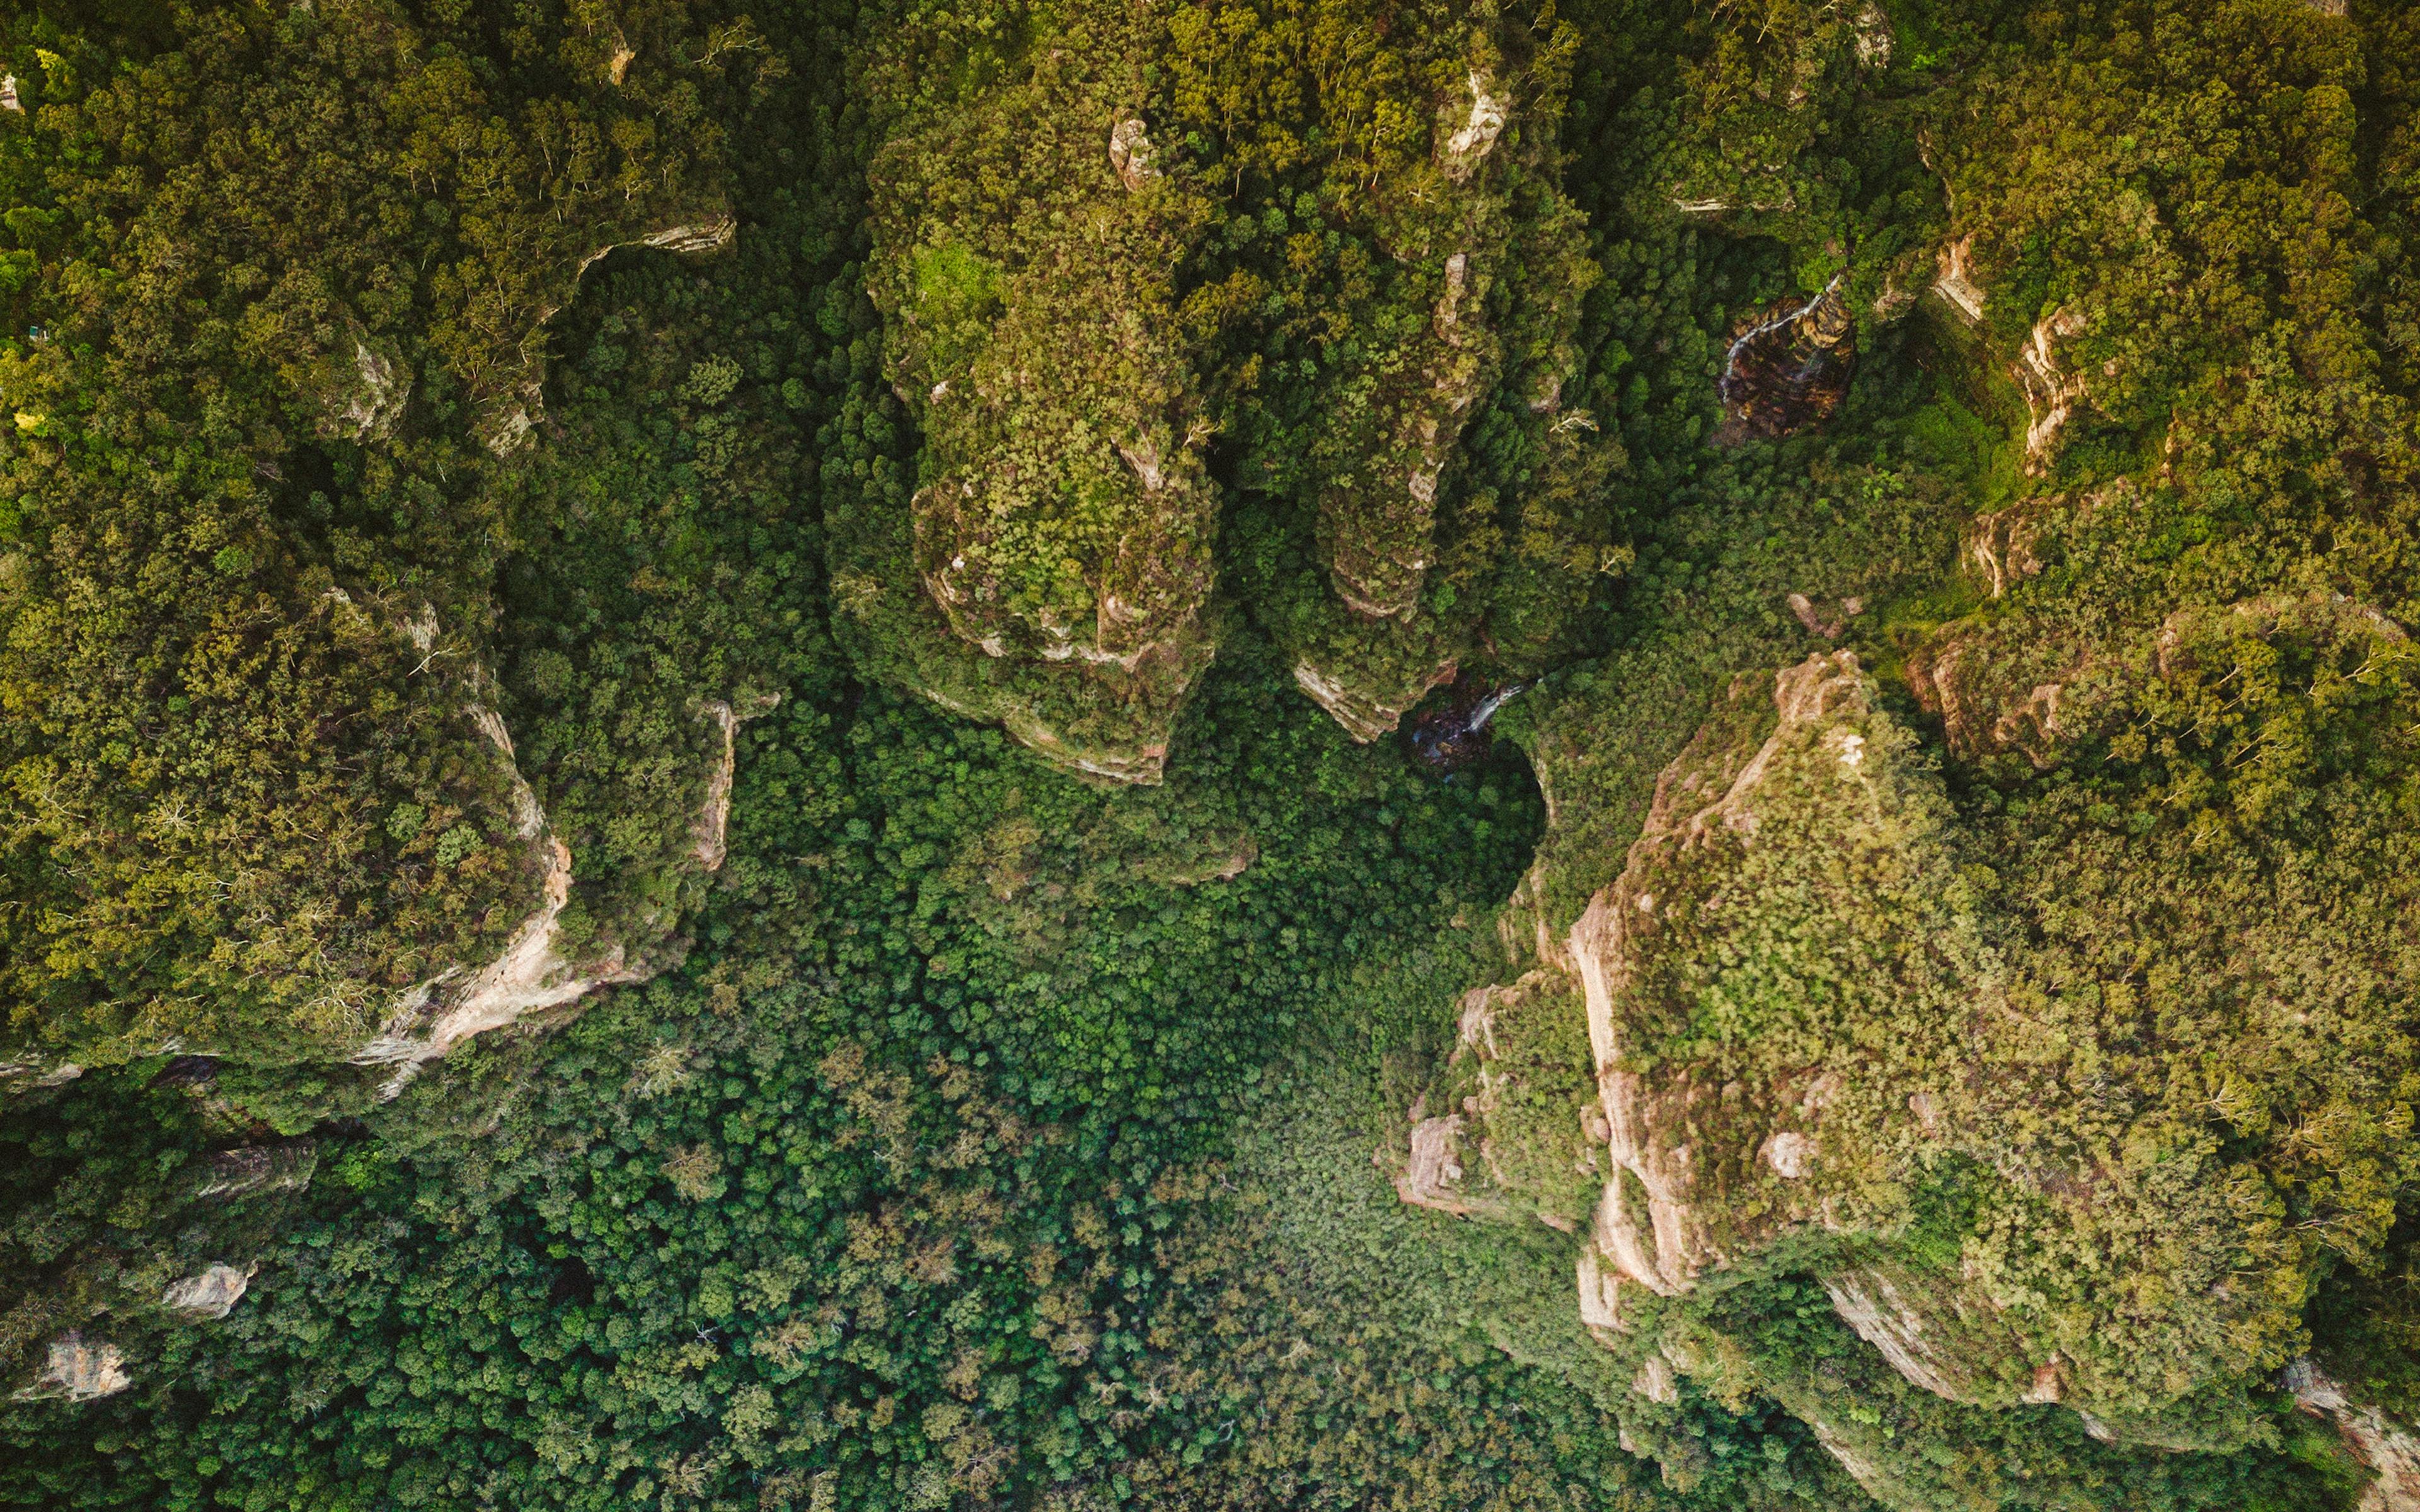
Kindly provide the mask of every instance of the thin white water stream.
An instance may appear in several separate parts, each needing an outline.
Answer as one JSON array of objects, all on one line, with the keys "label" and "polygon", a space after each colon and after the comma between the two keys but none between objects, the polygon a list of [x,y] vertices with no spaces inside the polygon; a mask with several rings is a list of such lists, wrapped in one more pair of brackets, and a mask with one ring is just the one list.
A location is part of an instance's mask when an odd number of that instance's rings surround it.
[{"label": "thin white water stream", "polygon": [[1727,351],[1725,367],[1720,379],[1720,391],[1727,396],[1733,378],[1738,356],[1747,345],[1761,336],[1786,328],[1809,315],[1832,294],[1845,275],[1844,271],[1835,274],[1822,290],[1798,308],[1772,317],[1754,326],[1732,341]]}]

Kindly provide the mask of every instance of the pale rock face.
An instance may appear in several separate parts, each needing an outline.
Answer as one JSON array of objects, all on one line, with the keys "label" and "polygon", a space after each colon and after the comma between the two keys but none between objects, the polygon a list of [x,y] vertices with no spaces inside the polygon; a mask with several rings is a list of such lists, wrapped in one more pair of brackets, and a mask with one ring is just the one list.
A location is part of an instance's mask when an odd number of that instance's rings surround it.
[{"label": "pale rock face", "polygon": [[1992,597],[1997,599],[2021,579],[2038,575],[2044,565],[2039,555],[2040,522],[2039,513],[2024,504],[1977,516],[1965,528],[1962,554],[1988,586]]},{"label": "pale rock face", "polygon": [[1002,728],[1015,739],[1050,760],[1083,774],[1114,782],[1151,786],[1163,780],[1168,747],[1164,741],[1146,742],[1129,750],[1093,749],[1077,745],[1039,717],[1022,709],[1011,709],[1000,717]]},{"label": "pale rock face", "polygon": [[[1624,1068],[1627,1047],[1622,1008],[1631,987],[1636,939],[1654,927],[1656,901],[1646,881],[1662,852],[1697,845],[1717,831],[1754,836],[1757,791],[1782,748],[1811,723],[1862,713],[1866,699],[1854,656],[1846,652],[1811,658],[1777,676],[1774,697],[1780,718],[1771,736],[1735,769],[1694,769],[1687,752],[1660,779],[1646,825],[1621,879],[1595,894],[1569,933],[1563,949],[1582,986],[1613,1171],[1598,1206],[1596,1227],[1605,1254],[1632,1280],[1668,1296],[1686,1291],[1702,1267],[1723,1258],[1698,1196],[1701,1161],[1671,1133],[1688,1127],[1698,1107],[1719,1101],[1722,1091],[1686,1077],[1657,1080]],[[1779,1131],[1768,1143],[1768,1164],[1783,1180],[1805,1174],[1816,1162],[1816,1141],[1801,1132]]]},{"label": "pale rock face", "polygon": [[411,390],[411,380],[396,362],[375,348],[360,334],[354,335],[349,377],[353,379],[332,402],[321,427],[330,435],[357,442],[388,437],[401,416]]},{"label": "pale rock face", "polygon": [[1763,1157],[1776,1174],[1786,1180],[1797,1180],[1806,1176],[1815,1161],[1815,1147],[1813,1141],[1796,1131],[1786,1131],[1771,1136],[1763,1148]]},{"label": "pale rock face", "polygon": [[1580,1318],[1591,1331],[1628,1332],[1620,1311],[1621,1273],[1605,1266],[1600,1243],[1592,1242],[1581,1246],[1575,1266]]},{"label": "pale rock face", "polygon": [[2058,347],[2085,331],[2084,317],[2071,311],[2059,310],[2037,322],[2022,350],[2016,373],[2028,403],[2029,420],[2025,441],[2026,471],[2037,476],[2046,471],[2057,435],[2087,393],[2082,377],[2065,367]]},{"label": "pale rock face", "polygon": [[1476,1211],[1474,1205],[1465,1199],[1456,1188],[1465,1174],[1460,1162],[1460,1137],[1464,1119],[1459,1114],[1422,1119],[1414,1126],[1410,1137],[1410,1158],[1406,1167],[1394,1182],[1400,1198],[1408,1204],[1465,1216]]},{"label": "pale rock face", "polygon": [[1453,680],[1458,669],[1451,660],[1434,670],[1420,685],[1409,691],[1409,696],[1377,694],[1352,687],[1340,677],[1332,676],[1305,660],[1294,667],[1295,679],[1301,689],[1339,722],[1357,742],[1366,744],[1394,730],[1404,713],[1429,690]]},{"label": "pale rock face", "polygon": [[491,454],[499,457],[511,456],[529,445],[539,417],[543,414],[541,384],[534,382],[520,386],[500,402],[490,407],[477,427],[477,439]]},{"label": "pale rock face", "polygon": [[711,253],[729,245],[736,236],[737,222],[731,214],[719,214],[701,222],[677,224],[650,233],[640,239],[639,245],[682,255],[696,255]]},{"label": "pale rock face", "polygon": [[1903,1295],[1890,1273],[1867,1266],[1823,1278],[1837,1315],[1878,1351],[1908,1381],[1947,1399],[1971,1402],[1974,1398],[1964,1373],[1951,1357],[1947,1344]]},{"label": "pale rock face", "polygon": [[577,967],[555,948],[559,919],[569,900],[573,860],[566,843],[546,833],[543,812],[516,765],[509,734],[493,710],[475,704],[468,712],[474,725],[497,748],[507,767],[518,833],[532,843],[544,869],[540,906],[520,924],[500,955],[455,987],[458,967],[416,986],[397,1006],[381,1033],[351,1057],[356,1065],[392,1064],[399,1068],[386,1093],[397,1094],[424,1062],[441,1057],[461,1040],[514,1023],[524,1015],[572,1002],[597,986],[644,980],[644,973],[625,968],[618,946],[605,960]]},{"label": "pale rock face", "polygon": [[1853,596],[1839,600],[1837,613],[1826,617],[1805,594],[1792,593],[1784,600],[1794,616],[1810,634],[1825,640],[1838,640],[1845,635],[1847,623],[1863,612],[1865,607],[1862,598]]},{"label": "pale rock face", "polygon": [[[599,987],[644,981],[656,973],[657,964],[630,961],[620,944],[596,958],[574,961],[559,948],[560,919],[570,900],[574,858],[566,841],[549,833],[544,811],[517,766],[514,744],[502,717],[489,706],[473,702],[464,713],[504,764],[516,832],[542,869],[539,906],[522,921],[497,957],[466,976],[458,965],[418,984],[397,1001],[380,1033],[352,1055],[354,1064],[396,1066],[384,1095],[397,1095],[425,1062],[442,1057],[457,1042],[545,1011],[568,1005]],[[738,725],[777,706],[778,694],[738,707],[721,700],[703,702],[699,711],[716,724],[721,748],[708,769],[701,810],[691,824],[693,859],[708,873],[719,871],[726,856],[728,813],[736,765],[736,735]],[[431,619],[407,625],[416,646],[427,651],[436,643],[436,626]]]},{"label": "pale rock face", "polygon": [[1968,236],[1947,245],[1940,252],[1934,289],[1956,309],[1969,325],[1979,325],[1984,316],[1985,293],[1972,279],[1969,264],[1974,238]]},{"label": "pale rock face", "polygon": [[1507,121],[1507,103],[1493,94],[1494,84],[1486,73],[1473,69],[1466,80],[1471,99],[1466,119],[1440,146],[1439,160],[1449,177],[1458,181],[1466,178],[1492,150]]},{"label": "pale rock face", "polygon": [[[2029,415],[2025,442],[2025,467],[2029,475],[2044,474],[2060,430],[2088,395],[2083,377],[2066,364],[2059,348],[2086,329],[2082,314],[2062,308],[2041,318],[2033,328],[2011,370],[2026,398]],[[1976,283],[1970,264],[1975,238],[1970,234],[1946,245],[1939,252],[1934,289],[1969,326],[1980,326],[1984,317],[1986,292]]]},{"label": "pale rock face", "polygon": [[202,1319],[217,1319],[225,1317],[247,1291],[252,1269],[239,1270],[224,1263],[213,1263],[197,1275],[178,1280],[166,1288],[162,1300],[163,1306]]},{"label": "pale rock face", "polygon": [[1888,20],[1880,7],[1869,0],[1858,11],[1854,20],[1854,51],[1859,66],[1869,69],[1885,67],[1893,55],[1893,37]]},{"label": "pale rock face", "polygon": [[16,77],[12,74],[0,77],[0,109],[24,114],[24,108],[19,95]]},{"label": "pale rock face", "polygon": [[709,701],[703,709],[717,726],[721,741],[720,753],[709,772],[704,807],[694,825],[695,841],[693,853],[703,869],[709,873],[719,871],[726,856],[726,833],[732,787],[736,772],[736,733],[742,721],[769,712],[779,704],[779,693],[752,702],[742,711],[724,700]]},{"label": "pale rock face", "polygon": [[2288,1365],[2279,1382],[2304,1412],[2332,1420],[2347,1443],[2375,1475],[2358,1503],[2359,1512],[2420,1512],[2420,1437],[2412,1427],[2388,1416],[2375,1406],[2353,1401],[2345,1388],[2305,1357]]},{"label": "pale rock face", "polygon": [[80,1334],[70,1333],[51,1343],[45,1370],[32,1386],[16,1394],[20,1399],[62,1398],[72,1403],[105,1397],[127,1389],[132,1382],[124,1368],[123,1352],[114,1344],[88,1342]]},{"label": "pale rock face", "polygon": [[1161,176],[1154,162],[1155,149],[1147,135],[1144,123],[1139,118],[1125,118],[1112,127],[1109,141],[1109,161],[1120,180],[1130,193],[1140,193],[1153,179]]}]

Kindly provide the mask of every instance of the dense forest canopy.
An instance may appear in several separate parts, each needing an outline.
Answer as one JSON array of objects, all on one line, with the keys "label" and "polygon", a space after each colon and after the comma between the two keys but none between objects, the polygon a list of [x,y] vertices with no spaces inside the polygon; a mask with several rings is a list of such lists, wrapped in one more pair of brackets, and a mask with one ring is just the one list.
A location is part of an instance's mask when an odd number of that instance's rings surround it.
[{"label": "dense forest canopy", "polygon": [[26,1],[0,20],[0,1504],[31,1507],[1394,1508],[2420,1508],[2420,14],[2381,0],[1152,0]]}]

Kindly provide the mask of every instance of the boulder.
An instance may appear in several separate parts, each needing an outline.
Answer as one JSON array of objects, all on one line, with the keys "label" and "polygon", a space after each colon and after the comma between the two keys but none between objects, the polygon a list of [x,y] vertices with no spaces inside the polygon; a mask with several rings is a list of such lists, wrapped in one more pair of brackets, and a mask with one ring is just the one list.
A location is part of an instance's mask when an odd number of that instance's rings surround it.
[{"label": "boulder", "polygon": [[199,1319],[214,1319],[225,1317],[245,1293],[255,1267],[240,1270],[224,1263],[213,1263],[197,1274],[178,1280],[166,1288],[162,1299],[163,1306]]},{"label": "boulder", "polygon": [[79,1333],[70,1333],[50,1343],[46,1367],[33,1385],[15,1394],[20,1400],[52,1398],[82,1403],[125,1391],[132,1383],[121,1350],[114,1344],[87,1340]]}]

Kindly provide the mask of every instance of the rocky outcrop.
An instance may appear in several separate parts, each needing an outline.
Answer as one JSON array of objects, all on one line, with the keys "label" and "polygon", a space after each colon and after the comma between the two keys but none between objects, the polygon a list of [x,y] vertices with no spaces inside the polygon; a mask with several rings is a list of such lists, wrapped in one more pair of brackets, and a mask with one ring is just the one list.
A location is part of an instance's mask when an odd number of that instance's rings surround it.
[{"label": "rocky outcrop", "polygon": [[1365,744],[1396,729],[1404,715],[1431,689],[1453,681],[1458,668],[1450,661],[1431,670],[1410,687],[1372,690],[1342,676],[1332,675],[1306,661],[1297,663],[1293,671],[1297,686],[1342,726],[1355,740]]},{"label": "rocky outcrop", "polygon": [[1140,192],[1160,173],[1154,163],[1155,149],[1148,137],[1144,122],[1138,117],[1128,117],[1119,121],[1112,127],[1109,141],[1109,151],[1111,167],[1129,193]]},{"label": "rocky outcrop", "polygon": [[693,826],[695,839],[692,853],[704,871],[710,873],[720,870],[726,856],[727,826],[732,787],[736,773],[736,737],[738,726],[745,720],[769,713],[779,704],[779,693],[747,702],[743,710],[726,701],[711,700],[702,706],[706,717],[715,723],[720,738],[720,750],[708,771],[703,808]]},{"label": "rocky outcrop", "polygon": [[[1511,1005],[1556,999],[1585,1026],[1593,1106],[1576,1122],[1600,1167],[1572,1272],[1576,1316],[1631,1373],[1650,1350],[1711,1396],[1761,1392],[1807,1423],[1873,1494],[1904,1512],[1945,1504],[1942,1473],[1904,1447],[1982,1423],[2011,1445],[2090,1437],[2149,1450],[2228,1453],[2266,1431],[2246,1392],[2298,1337],[2311,1275],[2335,1257],[2280,1237],[2272,1208],[2237,1199],[2280,1180],[2257,1146],[2328,1114],[2274,1112],[2235,1063],[2327,1063],[2350,1078],[2409,1051],[2379,1039],[2344,1048],[2337,972],[2385,997],[2412,949],[2408,909],[2391,900],[2352,929],[2335,923],[2347,903],[2299,897],[2302,877],[2229,879],[2258,902],[2237,917],[2182,901],[2207,821],[2086,804],[2028,771],[2169,742],[2168,772],[2206,765],[2250,795],[2234,822],[2286,787],[2259,769],[2275,739],[2358,741],[2387,723],[2377,671],[2404,660],[2407,632],[2373,608],[2321,591],[2183,609],[2134,630],[2043,620],[2025,586],[2029,573],[2088,556],[2076,522],[2123,501],[2122,486],[2082,499],[2037,499],[1971,522],[1962,554],[2004,604],[1916,638],[1903,665],[1969,782],[2036,802],[1962,810],[1849,652],[1835,652],[1724,688],[1645,795],[1626,770],[1608,799],[1578,746],[1635,727],[1674,690],[1650,675],[1546,701],[1528,736],[1557,828],[1500,923],[1515,980],[1465,996],[1456,1052],[1422,1090],[1423,1174],[1399,1189],[1406,1200],[1491,1219],[1547,1209],[1559,1175],[1499,1158],[1526,1099],[1500,1093]],[[1722,1297],[1789,1274],[1819,1281],[1840,1327],[1866,1346],[1810,1371],[1805,1355],[1730,1332]],[[2117,1042],[2211,998],[2248,1005],[2211,1038],[2205,1085],[2128,1072],[2072,1045]],[[2420,1435],[2389,1412],[2304,1380],[2302,1396],[2380,1475],[2372,1507],[2398,1506]],[[2112,883],[2071,861],[2155,857],[2163,888],[2134,913],[2080,893]],[[2125,970],[2100,974],[2106,940],[2075,941],[2080,923],[2118,918],[2131,932]],[[2297,841],[2351,869],[2316,820]],[[2212,1120],[2234,1129],[2238,1150],[2212,1151]],[[1613,801],[1639,814],[1633,830],[1605,819]],[[2298,964],[2323,960],[2329,980],[2297,980]]]},{"label": "rocky outcrop", "polygon": [[173,1282],[163,1294],[163,1306],[196,1319],[216,1319],[226,1316],[246,1292],[256,1267],[240,1270],[224,1263],[213,1263],[198,1274]]},{"label": "rocky outcrop", "polygon": [[2372,1405],[2355,1400],[2347,1388],[2328,1375],[2306,1356],[2288,1365],[2279,1382],[2302,1411],[2333,1422],[2350,1452],[2373,1474],[2358,1504],[2359,1512],[2420,1512],[2420,1431]]},{"label": "rocky outcrop", "polygon": [[[1605,1257],[1629,1281],[1668,1297],[1690,1289],[1699,1273],[1771,1238],[1779,1227],[1812,1215],[1808,1200],[1787,1190],[1823,1163],[1819,1130],[1833,1089],[1821,1076],[1794,1097],[1783,1087],[1760,1097],[1675,1067],[1652,1076],[1636,1069],[1643,977],[1655,946],[1660,913],[1683,902],[1666,883],[1708,847],[1754,844],[1768,781],[1785,762],[1798,777],[1812,761],[1827,763],[1843,787],[1837,801],[1854,799],[1862,782],[1871,710],[1854,656],[1844,652],[1812,658],[1779,674],[1771,696],[1778,717],[1770,734],[1752,748],[1738,738],[1738,723],[1711,723],[1659,779],[1646,823],[1620,879],[1594,896],[1568,933],[1564,949],[1581,987],[1613,1174],[1605,1183],[1592,1228]],[[1761,1212],[1743,1228],[1725,1209]],[[1719,1196],[1743,1185],[1757,1190],[1726,1204]],[[1720,1128],[1721,1147],[1709,1144],[1707,1132]]]},{"label": "rocky outcrop", "polygon": [[2016,583],[2041,572],[2042,518],[2040,509],[2030,502],[1977,515],[1962,532],[1962,559],[1974,569],[1993,600],[2001,597]]},{"label": "rocky outcrop", "polygon": [[64,1085],[84,1075],[86,1068],[73,1061],[51,1062],[39,1057],[28,1057],[10,1061],[0,1061],[0,1090],[8,1089],[11,1082],[47,1089]]},{"label": "rocky outcrop", "polygon": [[13,73],[0,77],[0,109],[24,115],[24,109],[19,93],[17,81]]},{"label": "rocky outcrop", "polygon": [[[572,899],[574,858],[567,841],[552,832],[536,795],[518,766],[514,742],[502,716],[488,702],[488,674],[474,667],[467,678],[474,696],[462,709],[500,776],[515,840],[523,847],[536,882],[535,906],[524,916],[494,957],[477,964],[457,963],[414,984],[394,1002],[378,1034],[352,1053],[353,1064],[395,1067],[385,1095],[398,1094],[421,1067],[464,1040],[572,1003],[601,987],[644,981],[678,959],[685,945],[676,938],[638,946],[615,939],[575,949],[565,940],[562,918]],[[737,701],[703,700],[692,707],[714,727],[715,740],[704,772],[699,808],[690,820],[688,861],[706,875],[718,872],[725,859],[738,726],[777,707],[779,694]],[[427,666],[444,654],[434,612],[425,609],[401,627]]]},{"label": "rocky outcrop", "polygon": [[331,423],[354,441],[388,436],[399,417],[411,386],[396,363],[356,337],[354,345],[354,372],[360,382],[346,398],[342,407],[331,418]]},{"label": "rocky outcrop", "polygon": [[[902,116],[876,165],[868,289],[886,324],[885,376],[923,438],[923,481],[902,513],[844,542],[834,579],[880,586],[845,601],[860,665],[968,717],[994,722],[1047,759],[1087,777],[1124,784],[1159,781],[1178,709],[1216,651],[1205,618],[1218,498],[1202,457],[1211,433],[1186,322],[1176,317],[1175,270],[1212,212],[1182,155],[1171,160],[1138,110],[1159,22],[1136,10],[1063,47],[1038,51],[947,109]],[[1001,192],[967,197],[953,177],[966,161],[984,161]]]},{"label": "rocky outcrop", "polygon": [[[509,456],[525,447],[543,416],[544,368],[540,360],[527,360],[510,384],[485,403],[474,430],[481,443],[498,456]],[[588,268],[618,249],[636,246],[695,256],[712,254],[729,246],[736,238],[738,221],[726,209],[719,207],[705,214],[680,220],[637,236],[602,243],[581,256],[572,270],[570,283],[574,290]],[[551,303],[538,310],[531,333],[533,338],[561,308],[561,303]],[[571,294],[567,291],[557,298],[566,303]]]},{"label": "rocky outcrop", "polygon": [[80,1333],[70,1333],[50,1343],[46,1366],[34,1384],[16,1393],[18,1400],[54,1399],[82,1403],[125,1391],[132,1383],[121,1350],[114,1344],[87,1340]]},{"label": "rocky outcrop", "polygon": [[1481,1206],[1466,1200],[1458,1189],[1466,1173],[1460,1162],[1460,1140],[1463,1119],[1459,1115],[1417,1119],[1410,1131],[1408,1161],[1395,1180],[1395,1189],[1403,1201],[1464,1217],[1482,1210]]},{"label": "rocky outcrop", "polygon": [[[2025,471],[2037,477],[2047,472],[2060,432],[2089,395],[2086,383],[2067,354],[2066,347],[2087,329],[2084,315],[2073,308],[2061,307],[2037,320],[2008,371],[2025,399],[2028,414],[2024,451]],[[1946,244],[1938,254],[1933,289],[1968,328],[1981,328],[1988,298],[1972,265],[1975,237],[1970,233]]]},{"label": "rocky outcrop", "polygon": [[1374,444],[1353,458],[1322,497],[1320,527],[1323,551],[1336,594],[1354,613],[1374,620],[1404,620],[1412,616],[1435,553],[1435,518],[1440,483],[1475,402],[1483,391],[1497,356],[1495,337],[1478,318],[1479,290],[1470,254],[1457,250],[1445,257],[1428,328],[1402,372],[1380,385]]},{"label": "rocky outcrop", "polygon": [[1869,0],[1858,8],[1853,23],[1855,57],[1860,68],[1874,69],[1886,67],[1893,55],[1894,39],[1889,20],[1880,6]]},{"label": "rocky outcrop", "polygon": [[1838,640],[1845,635],[1848,622],[1863,613],[1865,606],[1862,597],[1852,595],[1838,600],[1836,609],[1828,613],[1819,609],[1815,602],[1804,594],[1791,593],[1784,600],[1792,614],[1810,634],[1825,640]]},{"label": "rocky outcrop", "polygon": [[1940,718],[1951,754],[1969,761],[2009,751],[2021,753],[2039,770],[2055,765],[2086,725],[2071,709],[2070,689],[2092,666],[2086,652],[2062,628],[2027,617],[1989,624],[1955,624],[1932,634],[1908,653],[1905,676],[1920,709]]},{"label": "rocky outcrop", "polygon": [[[1487,71],[1473,69],[1466,79],[1470,97],[1466,113],[1449,131],[1440,130],[1436,153],[1437,162],[1449,178],[1458,182],[1467,178],[1493,149],[1507,124],[1509,102],[1495,93],[1497,86]],[[1447,123],[1452,122],[1451,106],[1448,106]]]},{"label": "rocky outcrop", "polygon": [[316,1143],[306,1138],[217,1150],[203,1159],[184,1196],[192,1199],[223,1198],[246,1195],[302,1190],[308,1186],[316,1170],[318,1156]]},{"label": "rocky outcrop", "polygon": [[2056,436],[2087,394],[2082,377],[2069,366],[2061,347],[2086,329],[2082,316],[2063,308],[2036,322],[2013,369],[2026,400],[2029,417],[2024,444],[2025,470],[2036,476],[2047,471]]},{"label": "rocky outcrop", "polygon": [[1970,262],[1974,239],[1970,234],[1948,243],[1939,252],[1936,276],[1932,287],[1969,326],[1979,326],[1984,318],[1986,295],[1974,279]]},{"label": "rocky outcrop", "polygon": [[1870,1259],[1823,1274],[1822,1280],[1838,1317],[1876,1350],[1903,1380],[1945,1400],[1981,1406],[2053,1403],[2062,1399],[2062,1379],[2055,1356],[2017,1374],[2008,1368],[2009,1361],[2028,1358],[2029,1343],[2007,1322],[1983,1291],[1891,1259]]},{"label": "rocky outcrop", "polygon": [[396,1066],[386,1095],[395,1096],[425,1062],[443,1057],[457,1041],[513,1024],[530,1013],[568,1004],[600,986],[644,980],[655,968],[627,961],[618,943],[597,958],[574,962],[558,948],[560,918],[570,900],[572,856],[567,843],[547,832],[544,813],[518,767],[510,736],[494,710],[474,703],[466,712],[474,726],[496,749],[504,764],[519,839],[530,846],[540,871],[540,904],[518,927],[498,956],[472,972],[457,966],[417,984],[396,1004],[380,1034],[353,1054],[354,1064]]},{"label": "rocky outcrop", "polygon": [[[1567,977],[1543,970],[1509,985],[1480,987],[1464,995],[1455,1048],[1416,1109],[1407,1158],[1396,1184],[1404,1201],[1461,1214],[1502,1218],[1527,1215],[1565,1233],[1577,1231],[1603,1170],[1603,1132],[1586,1075],[1578,1067]],[[1431,1104],[1448,1110],[1439,1117],[1426,1116]]]}]

